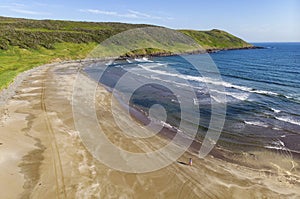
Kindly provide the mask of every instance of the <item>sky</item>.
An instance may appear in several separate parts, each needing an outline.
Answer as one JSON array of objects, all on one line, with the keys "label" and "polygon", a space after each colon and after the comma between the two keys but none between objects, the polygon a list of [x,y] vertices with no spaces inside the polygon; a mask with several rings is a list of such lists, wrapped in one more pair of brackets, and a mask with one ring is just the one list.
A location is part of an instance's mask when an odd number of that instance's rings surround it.
[{"label": "sky", "polygon": [[36,19],[54,19],[84,21],[111,22],[143,23],[163,26],[175,29],[191,29],[200,30],[221,29],[229,32],[249,42],[300,42],[300,0],[195,0],[153,0],[149,1],[127,0],[83,0],[79,1],[71,0],[46,0],[42,1],[34,0],[0,0],[0,16],[18,17]]}]

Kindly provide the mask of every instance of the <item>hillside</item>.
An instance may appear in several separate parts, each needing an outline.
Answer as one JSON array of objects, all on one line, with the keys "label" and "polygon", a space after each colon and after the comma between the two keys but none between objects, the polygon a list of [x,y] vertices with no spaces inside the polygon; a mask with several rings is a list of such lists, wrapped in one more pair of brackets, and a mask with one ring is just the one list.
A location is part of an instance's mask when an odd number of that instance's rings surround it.
[{"label": "hillside", "polygon": [[35,20],[14,18],[0,17],[0,49],[7,49],[11,46],[17,46],[21,48],[30,49],[35,49],[39,47],[44,47],[48,49],[53,49],[56,43],[68,42],[73,43],[87,43],[94,42],[99,43],[113,35],[130,29],[144,27],[151,25],[136,24],[114,23],[106,23],[84,22],[63,21],[55,20]]},{"label": "hillside", "polygon": [[[14,78],[17,74],[24,71],[39,65],[55,61],[62,60],[79,59],[83,58],[100,43],[111,36],[130,29],[145,27],[155,27],[151,25],[141,24],[111,23],[103,22],[80,22],[52,20],[37,20],[14,18],[4,17],[0,17],[0,89],[8,85]],[[214,29],[210,31],[178,30],[191,37],[203,47],[208,50],[223,49],[230,49],[251,47],[253,46],[240,39],[226,32]],[[125,54],[129,56],[153,54],[168,53],[158,49],[142,49],[137,51]]]},{"label": "hillside", "polygon": [[185,30],[178,30],[181,32],[191,37],[199,44],[203,47],[203,48],[212,50],[213,49],[227,49],[244,48],[253,47],[252,45],[237,37],[231,34],[221,30],[214,29],[210,31],[205,31]]}]

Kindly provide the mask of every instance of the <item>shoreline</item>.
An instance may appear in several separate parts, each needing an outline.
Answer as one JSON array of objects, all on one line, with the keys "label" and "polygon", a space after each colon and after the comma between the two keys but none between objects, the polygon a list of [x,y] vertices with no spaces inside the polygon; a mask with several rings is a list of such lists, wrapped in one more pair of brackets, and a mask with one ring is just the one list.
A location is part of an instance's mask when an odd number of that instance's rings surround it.
[{"label": "shoreline", "polygon": [[[245,152],[243,151],[238,153],[230,151],[217,145],[211,152],[206,159],[216,160],[227,164],[239,166],[243,167],[245,169],[255,170],[266,169],[270,171],[270,175],[277,175],[270,170],[273,170],[271,165],[269,165],[270,161],[274,158],[276,159],[283,155],[282,157],[287,164],[292,165],[292,169],[294,169],[294,164],[299,165],[295,162],[288,156],[288,157],[283,154],[278,154],[278,150],[270,150],[265,148],[255,151],[251,151]],[[193,141],[193,142],[189,148],[183,156],[191,156],[197,159],[197,152],[201,146],[201,142],[197,141]],[[175,132],[169,129],[164,127],[164,130],[156,135],[166,141],[171,141],[173,137]],[[135,112],[137,112],[137,116],[133,118],[138,122],[144,125],[144,121],[147,120],[147,116],[135,108],[130,106],[130,109],[134,109]],[[102,83],[96,81],[87,75],[88,78],[93,81],[101,87],[104,87],[107,91],[107,92],[111,93],[109,87],[102,85]],[[119,104],[123,104],[117,96],[112,96],[118,99]],[[263,163],[258,163],[254,162],[259,160]],[[180,164],[184,164],[180,161],[176,162]],[[284,165],[288,167],[290,166]],[[270,159],[268,158],[273,157]]]},{"label": "shoreline", "polygon": [[[208,154],[212,157],[235,164],[240,165],[251,168],[258,169],[255,164],[249,165],[249,162],[244,162],[239,159],[244,157],[242,156],[247,156],[255,159],[262,153],[275,153],[273,154],[282,153],[290,153],[292,158],[295,158],[298,162],[300,159],[300,153],[298,152],[290,151],[282,149],[275,149],[263,147],[252,149],[249,148],[242,151],[238,149],[233,150],[233,148],[223,146],[219,144],[216,144],[212,151]],[[114,96],[118,102],[123,108],[125,110],[129,108],[130,112],[133,117],[133,119],[142,125],[148,124],[149,119],[145,113],[136,107],[125,105],[120,97]],[[177,132],[176,127],[169,128],[162,125],[162,130],[156,134],[158,136],[171,142]],[[189,153],[194,156],[198,154],[202,144],[202,140],[193,139],[192,143],[188,149]],[[85,72],[82,72],[86,77],[93,81],[101,87],[104,87],[110,94],[112,89],[108,86],[96,81]]]},{"label": "shoreline", "polygon": [[[0,90],[0,106],[3,106],[11,98],[16,94],[16,89],[21,85],[23,80],[25,79],[33,73],[41,69],[61,64],[86,64],[95,63],[103,61],[120,60],[125,60],[130,57],[106,57],[108,58],[92,59],[87,59],[71,60],[56,62],[39,66],[29,70],[21,73],[17,76],[15,81],[10,84],[9,87],[2,90]],[[192,144],[189,150],[195,155],[195,152],[200,149],[201,141],[196,139]],[[129,107],[137,111],[140,116],[136,116],[135,119],[143,124],[147,117],[144,113],[133,107]],[[216,157],[220,157],[221,159],[229,161],[233,163],[237,163],[237,162],[227,157],[227,159],[223,154],[219,152],[214,149],[211,153],[213,153]],[[175,132],[165,127],[165,133],[158,134],[165,139],[170,139],[174,136],[170,134]],[[281,150],[261,147],[258,151],[264,150],[276,153]],[[108,86],[103,85],[99,82],[92,79],[88,74],[84,73],[86,77],[94,81],[100,86],[103,86],[110,92],[106,87]],[[300,160],[300,153],[292,151],[291,152],[296,158]],[[222,147],[217,144],[216,147],[217,148],[223,151],[232,152],[227,149]],[[165,55],[168,56],[177,56],[177,53],[172,55]],[[241,50],[239,49],[224,49],[227,50]],[[247,48],[243,48],[244,50],[249,49]],[[259,46],[258,49],[262,49]],[[118,99],[118,100],[120,104],[120,99]],[[234,151],[232,154],[236,154]],[[248,152],[251,154],[251,151]],[[143,118],[140,117],[142,115]],[[171,131],[171,133],[167,131]]]},{"label": "shoreline", "polygon": [[215,53],[221,51],[241,50],[262,49],[266,49],[264,47],[256,46],[249,46],[245,47],[241,47],[225,48],[212,48],[204,49],[204,48],[199,50],[188,52],[177,53],[167,52],[160,52],[152,54],[138,54],[130,56],[120,56],[121,61],[122,60],[127,58],[131,58],[150,57],[155,57],[174,56],[187,55],[206,54],[206,53],[209,54]]},{"label": "shoreline", "polygon": [[[230,157],[236,156],[237,157],[246,154],[255,158],[255,154],[263,152],[276,153],[280,152],[281,153],[291,153],[292,157],[299,161],[300,159],[300,152],[290,150],[282,149],[268,148],[264,146],[257,148],[250,149],[250,148],[240,151],[240,148],[238,149],[231,148],[227,146],[223,146],[217,143],[213,149],[209,154],[215,158],[219,158],[220,160],[225,161],[236,164],[247,166],[247,165],[240,161]],[[133,115],[133,119],[142,125],[146,125],[150,120],[144,111],[134,106],[129,106],[123,103],[121,97],[114,96],[122,107],[125,110],[129,109],[132,117]],[[178,132],[176,128],[172,126],[172,128],[161,125],[158,126],[162,126],[162,130],[156,134],[158,136],[169,141],[171,141]],[[194,138],[191,145],[188,149],[188,152],[194,155],[197,155],[200,149],[202,144],[202,140]],[[91,77],[85,72],[83,72],[84,75],[93,81],[100,86],[105,88],[109,92],[111,93],[111,88],[105,85],[100,82],[98,82]]]},{"label": "shoreline", "polygon": [[[246,166],[235,164],[210,156],[200,159],[187,152],[174,163],[158,171],[142,174],[130,174],[114,170],[94,159],[82,142],[79,134],[74,126],[71,102],[72,98],[73,84],[78,70],[81,66],[80,61],[68,62],[42,66],[26,76],[17,86],[10,88],[15,89],[12,95],[0,109],[8,109],[9,118],[2,121],[0,141],[0,151],[7,156],[2,156],[0,167],[1,171],[12,171],[0,174],[3,180],[1,186],[8,191],[0,193],[1,197],[19,196],[29,190],[32,198],[48,197],[52,198],[67,196],[68,198],[97,197],[113,196],[118,197],[143,197],[141,196],[172,198],[181,197],[239,197],[241,192],[247,198],[265,196],[274,198],[294,196],[300,195],[297,191],[300,181],[297,177],[299,166],[297,162],[292,170],[288,157],[278,154],[263,153],[256,156],[246,155],[239,157],[233,157],[247,164],[253,164],[258,167],[253,169]],[[115,127],[114,120],[110,116],[111,108],[109,104],[114,98],[103,86],[99,86],[97,93],[97,99],[98,115],[104,117],[100,122],[109,130],[107,135],[113,143],[131,151],[150,151],[165,144],[166,140],[155,138],[151,140],[140,140],[133,143],[119,135],[119,130]],[[28,153],[37,149],[36,141],[25,135],[22,129],[31,136],[40,140],[41,146],[45,150],[41,152],[43,158],[33,156],[26,169],[21,172],[19,166]],[[193,157],[193,167],[183,165],[191,156]],[[31,184],[24,188],[26,175]],[[19,183],[14,186],[6,182],[11,180]],[[87,85],[95,83],[90,78],[86,80]],[[282,165],[275,162],[281,156]],[[120,114],[124,112],[120,107],[116,107]],[[16,154],[12,162],[10,154]],[[128,118],[120,116],[126,123]],[[17,152],[22,145],[24,150]],[[31,120],[25,118],[32,114]],[[277,165],[272,166],[272,160]],[[33,176],[39,176],[36,181]],[[33,165],[38,164],[38,169]],[[20,115],[20,111],[25,113]],[[270,167],[265,167],[266,163]]]},{"label": "shoreline", "polygon": [[8,94],[4,94],[11,91],[5,91],[8,90],[12,90],[7,88],[11,87],[15,87],[19,85],[19,83],[15,83],[15,82],[19,82],[23,79],[24,79],[23,75],[30,73],[30,71],[33,71],[40,67],[47,65],[48,66],[59,64],[72,63],[87,63],[92,62],[92,63],[100,61],[119,60],[125,60],[129,58],[151,57],[175,56],[186,55],[199,54],[203,54],[207,53],[210,54],[215,53],[220,51],[237,50],[261,49],[264,49],[264,47],[254,46],[247,46],[249,47],[233,48],[213,48],[209,49],[183,53],[162,53],[134,55],[135,56],[123,56],[115,57],[93,58],[82,59],[72,60],[63,60],[56,62],[56,61],[49,63],[44,64],[41,66],[37,66],[33,68],[23,72],[19,73],[7,87],[3,87],[0,91],[0,104],[1,106],[1,101],[4,101],[3,94],[6,95],[11,96],[12,94],[13,93]]}]

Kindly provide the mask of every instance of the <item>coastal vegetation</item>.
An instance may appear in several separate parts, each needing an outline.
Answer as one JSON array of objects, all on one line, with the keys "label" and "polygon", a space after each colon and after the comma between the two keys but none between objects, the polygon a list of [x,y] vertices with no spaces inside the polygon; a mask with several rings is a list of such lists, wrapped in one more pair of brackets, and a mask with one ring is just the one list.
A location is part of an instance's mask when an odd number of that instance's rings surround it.
[{"label": "coastal vegetation", "polygon": [[[21,72],[43,64],[64,60],[81,59],[85,57],[100,43],[111,36],[130,29],[146,27],[153,27],[155,26],[144,24],[110,23],[106,22],[82,22],[51,20],[36,20],[4,17],[0,17],[0,89],[5,87]],[[179,31],[193,38],[199,44],[208,51],[222,49],[251,48],[252,45],[224,31],[214,29],[210,31],[180,30]],[[139,49],[133,52],[128,52],[125,56],[148,55],[171,54],[160,49],[150,48],[148,49]]]},{"label": "coastal vegetation", "polygon": [[181,32],[191,37],[192,38],[199,44],[204,48],[208,50],[228,49],[243,48],[248,48],[252,47],[252,45],[237,37],[231,34],[221,30],[214,29],[210,31],[205,31],[185,30],[178,30]]}]

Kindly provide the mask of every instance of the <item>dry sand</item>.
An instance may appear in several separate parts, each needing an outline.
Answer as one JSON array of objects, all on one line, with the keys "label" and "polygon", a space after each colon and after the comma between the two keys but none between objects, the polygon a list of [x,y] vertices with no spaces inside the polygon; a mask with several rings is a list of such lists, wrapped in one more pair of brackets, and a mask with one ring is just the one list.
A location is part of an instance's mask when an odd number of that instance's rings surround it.
[{"label": "dry sand", "polygon": [[[288,153],[254,152],[228,157],[237,163],[233,163],[211,156],[200,159],[187,152],[179,158],[177,162],[157,171],[141,174],[134,174],[117,171],[106,166],[92,156],[84,146],[74,126],[73,116],[71,103],[74,79],[79,66],[79,62],[69,63],[71,62],[43,66],[22,74],[8,91],[2,92],[0,100],[0,198],[8,199],[13,198],[300,198],[300,182],[299,161],[295,159]],[[107,137],[115,144],[129,151],[140,152],[156,149],[164,145],[167,141],[158,137],[133,142],[126,138],[121,137],[111,115],[110,101],[114,100],[109,92],[99,85],[97,92],[97,114],[103,118],[100,122],[108,131]],[[187,162],[190,157],[193,157],[193,167],[187,166],[179,162]],[[123,116],[122,120],[127,121]]]}]

